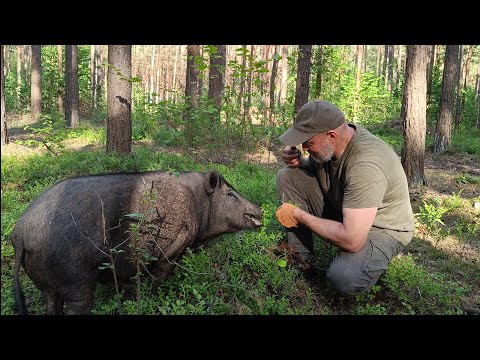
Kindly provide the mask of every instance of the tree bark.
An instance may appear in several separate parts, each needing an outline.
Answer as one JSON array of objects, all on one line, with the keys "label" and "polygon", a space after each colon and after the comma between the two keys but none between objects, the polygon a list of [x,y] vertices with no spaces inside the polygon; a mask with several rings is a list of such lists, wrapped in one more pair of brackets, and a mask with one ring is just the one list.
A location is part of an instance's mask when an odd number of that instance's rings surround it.
[{"label": "tree bark", "polygon": [[357,121],[358,115],[359,104],[360,98],[360,94],[361,76],[363,68],[364,46],[362,45],[357,45],[356,48],[356,73],[355,90],[355,94],[353,106],[353,119]]},{"label": "tree bark", "polygon": [[309,88],[310,69],[311,51],[312,45],[299,45],[297,74],[296,83],[296,90],[294,108],[295,115],[300,109],[304,105],[308,102]]},{"label": "tree bark", "polygon": [[394,56],[395,46],[393,45],[389,45],[388,58],[388,62],[387,66],[388,72],[387,80],[386,85],[387,83],[387,89],[389,92],[392,90],[393,74],[393,70]]},{"label": "tree bark", "polygon": [[94,45],[95,70],[95,82],[96,86],[94,94],[95,95],[94,102],[94,108],[98,108],[101,97],[103,85],[103,73],[102,69],[101,56],[100,54],[101,50],[100,45]]},{"label": "tree bark", "polygon": [[269,117],[270,122],[275,109],[275,86],[277,75],[277,66],[278,62],[277,49],[277,45],[273,45],[274,49],[273,51],[274,51],[272,67],[270,82],[270,100],[269,107],[270,105]]},{"label": "tree bark", "polygon": [[453,112],[455,81],[457,77],[458,64],[459,46],[457,45],[447,45],[446,50],[443,75],[442,84],[442,94],[438,120],[436,125],[434,151],[436,153],[444,151],[448,147],[450,146],[451,140],[451,131],[453,116]]},{"label": "tree bark", "polygon": [[39,120],[42,109],[42,66],[41,45],[31,45],[31,105],[31,115],[33,122],[37,122]]},{"label": "tree bark", "polygon": [[90,45],[90,69],[91,97],[91,107],[93,110],[96,106],[95,107],[96,93],[96,66],[95,49],[95,45]]},{"label": "tree bark", "polygon": [[132,45],[108,45],[108,63],[111,65],[108,70],[108,96],[107,139],[106,149],[107,153],[116,152],[124,154],[131,154],[132,136],[131,107],[132,90],[131,75],[132,69],[131,65],[132,57],[131,55]]},{"label": "tree bark", "polygon": [[400,76],[401,78],[402,68],[402,45],[399,45],[398,47],[398,51],[397,66],[395,78],[395,88],[398,88],[399,82]]},{"label": "tree bark", "polygon": [[213,121],[220,122],[220,114],[222,98],[225,84],[224,79],[226,63],[226,45],[216,45],[217,49],[215,53],[210,54],[209,76],[208,93],[208,98],[212,100],[215,107],[217,111],[213,115]]},{"label": "tree bark", "polygon": [[475,90],[475,105],[477,117],[477,128],[479,128],[480,130],[480,62],[479,60],[477,67],[476,83]]},{"label": "tree bark", "polygon": [[359,91],[361,79],[361,76],[363,68],[364,47],[363,45],[357,45],[356,50],[356,90]]},{"label": "tree bark", "polygon": [[433,78],[433,73],[436,60],[436,45],[432,45],[430,49],[430,59],[428,67],[428,72],[427,91],[427,97],[430,98],[431,94],[431,89]]},{"label": "tree bark", "polygon": [[389,45],[385,45],[384,47],[383,58],[383,62],[382,71],[383,79],[386,89],[387,79],[387,65],[388,61]]},{"label": "tree bark", "polygon": [[24,51],[24,55],[23,59],[24,61],[23,65],[24,71],[24,80],[27,85],[31,79],[29,77],[29,66],[31,62],[31,46],[27,45],[26,45],[23,47]]},{"label": "tree bark", "polygon": [[253,65],[255,62],[255,49],[254,45],[251,45],[249,61],[249,71],[247,81],[247,101],[245,107],[244,115],[248,118],[250,124],[251,124],[250,113],[251,103],[252,93],[252,89]]},{"label": "tree bark", "polygon": [[281,105],[285,104],[287,97],[287,91],[288,69],[288,50],[289,46],[287,45],[283,45],[282,48],[282,67],[281,82],[280,103]]},{"label": "tree bark", "polygon": [[5,97],[5,84],[4,61],[4,45],[0,45],[0,50],[1,64],[0,69],[1,75],[0,73],[1,87],[1,113],[0,117],[1,133],[1,146],[8,144],[9,140],[8,139],[7,124],[6,120]]},{"label": "tree bark", "polygon": [[149,94],[150,92],[150,98],[155,99],[153,96],[154,90],[154,81],[155,65],[155,61],[156,45],[152,45],[151,63],[150,66],[150,89]]},{"label": "tree bark", "polygon": [[459,48],[458,66],[457,73],[457,82],[456,80],[457,86],[456,106],[455,117],[455,128],[458,128],[462,120],[461,108],[462,96],[462,92],[463,70],[463,45],[460,45]]},{"label": "tree bark", "polygon": [[323,46],[321,45],[320,44],[318,50],[317,67],[316,82],[315,87],[315,91],[314,98],[317,99],[321,99],[322,76],[323,68],[322,69],[323,64]]},{"label": "tree bark", "polygon": [[364,54],[363,59],[363,72],[366,73],[367,71],[367,55],[368,45],[363,45],[363,50]]},{"label": "tree bark", "polygon": [[[238,96],[237,105],[240,112],[242,112],[243,102],[243,97],[245,90],[245,85],[246,81],[245,76],[242,76],[240,82],[239,94]],[[246,45],[241,45],[242,51],[241,63],[242,75],[246,75],[246,62],[247,52]]]},{"label": "tree bark", "polygon": [[426,106],[428,45],[407,45],[406,57],[405,83],[403,100],[404,104],[404,113],[403,124],[404,142],[401,161],[406,175],[409,186],[413,188],[422,186],[426,184],[424,169],[426,126]]},{"label": "tree bark", "polygon": [[377,45],[377,56],[376,73],[376,77],[379,78],[380,74],[380,67],[382,55],[381,45]]},{"label": "tree bark", "polygon": [[172,86],[173,90],[174,100],[176,100],[177,96],[177,90],[176,92],[177,86],[177,72],[179,52],[179,45],[175,45],[175,58],[173,76]]},{"label": "tree bark", "polygon": [[66,59],[66,101],[65,116],[68,127],[74,128],[79,125],[79,96],[78,73],[78,45],[65,45]]},{"label": "tree bark", "polygon": [[[57,94],[58,112],[61,114],[65,114],[63,96],[64,89],[62,85],[62,81],[58,82]],[[62,45],[57,45],[57,52],[58,56],[57,67],[59,75],[59,78],[63,80],[63,54]]]},{"label": "tree bark", "polygon": [[16,93],[17,99],[17,106],[19,109],[20,103],[21,92],[22,80],[22,76],[23,53],[23,49],[21,45],[17,45],[16,47],[17,53],[17,63],[16,67],[17,81]]},{"label": "tree bark", "polygon": [[200,56],[200,45],[187,45],[187,67],[186,71],[185,94],[186,110],[184,118],[186,126],[186,131],[187,145],[190,149],[193,145],[194,123],[191,114],[193,110],[197,108],[198,104],[199,88],[198,84],[199,70],[198,66],[195,61],[195,57]]}]

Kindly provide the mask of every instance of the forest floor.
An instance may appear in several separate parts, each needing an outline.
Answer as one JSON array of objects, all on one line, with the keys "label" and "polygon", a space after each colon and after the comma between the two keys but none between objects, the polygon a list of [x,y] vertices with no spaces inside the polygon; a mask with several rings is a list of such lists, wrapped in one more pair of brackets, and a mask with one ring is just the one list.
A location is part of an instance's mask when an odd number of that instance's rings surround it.
[{"label": "forest floor", "polygon": [[[476,219],[480,216],[479,211],[474,209],[475,203],[480,202],[480,183],[467,181],[469,176],[480,177],[480,159],[479,155],[459,154],[434,154],[427,151],[425,159],[425,174],[428,184],[422,188],[410,190],[411,203],[414,213],[418,212],[425,199],[432,198],[440,199],[461,194],[461,198],[471,203],[471,211]],[[447,216],[444,223],[453,231],[438,243],[417,233],[405,252],[415,254],[425,268],[430,272],[448,271],[452,278],[461,282],[466,272],[472,272],[479,275],[480,253],[480,241],[462,241],[457,237],[453,235],[455,224],[462,215]],[[46,147],[30,147],[18,144],[15,140],[27,140],[32,132],[22,128],[29,123],[29,116],[11,115],[9,119],[9,135],[11,142],[2,148],[2,155],[16,156],[20,157],[34,153],[43,154],[49,151]],[[283,166],[280,150],[270,151],[265,148],[257,147],[254,152],[244,154],[242,159],[247,162],[260,164],[272,170],[278,169]],[[66,150],[100,150],[102,146],[92,144],[78,138],[71,138],[62,142]],[[468,313],[480,312],[480,291],[476,291],[473,295],[463,300],[462,308]],[[318,289],[326,284],[320,279],[329,264],[318,260],[316,266],[318,270],[312,279],[304,279],[308,282],[314,280],[311,286]],[[334,313],[347,313],[351,307],[351,303],[347,300],[341,300],[329,304]],[[439,252],[454,259],[448,264],[437,261]],[[161,151],[167,150],[171,153],[185,154],[182,149],[175,148],[157,147]],[[203,158],[199,153],[197,161],[205,161],[223,162],[222,158]],[[151,143],[137,142],[133,147],[150,146],[155,146]],[[480,289],[480,285],[477,280],[474,288]]]}]

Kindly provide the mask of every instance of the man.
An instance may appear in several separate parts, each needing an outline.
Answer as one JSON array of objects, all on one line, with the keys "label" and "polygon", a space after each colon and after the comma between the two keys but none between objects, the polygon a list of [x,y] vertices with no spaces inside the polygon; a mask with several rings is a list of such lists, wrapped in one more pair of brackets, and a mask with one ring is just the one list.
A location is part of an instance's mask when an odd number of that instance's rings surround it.
[{"label": "man", "polygon": [[[373,286],[388,267],[392,257],[398,254],[413,238],[414,220],[406,177],[399,158],[390,146],[361,126],[346,123],[343,112],[337,106],[325,101],[314,101],[304,105],[298,113],[293,126],[280,136],[280,140],[287,146],[283,151],[283,159],[287,165],[277,173],[277,192],[282,204],[276,212],[279,222],[286,227],[288,244],[306,265],[303,269],[308,269],[311,264],[313,249],[313,232],[340,249],[330,265],[326,275],[335,290],[344,295],[354,295],[365,292]],[[305,158],[295,146],[300,144],[310,154]]]}]

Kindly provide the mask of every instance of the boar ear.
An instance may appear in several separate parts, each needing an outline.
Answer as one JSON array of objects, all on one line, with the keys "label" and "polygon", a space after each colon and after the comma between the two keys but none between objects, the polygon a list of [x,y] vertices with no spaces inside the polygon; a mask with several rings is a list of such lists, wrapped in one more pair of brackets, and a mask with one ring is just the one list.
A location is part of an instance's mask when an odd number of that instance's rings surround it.
[{"label": "boar ear", "polygon": [[218,172],[214,170],[209,170],[206,174],[205,183],[205,187],[208,194],[210,194],[214,192],[216,188],[218,188],[220,184],[220,180]]}]

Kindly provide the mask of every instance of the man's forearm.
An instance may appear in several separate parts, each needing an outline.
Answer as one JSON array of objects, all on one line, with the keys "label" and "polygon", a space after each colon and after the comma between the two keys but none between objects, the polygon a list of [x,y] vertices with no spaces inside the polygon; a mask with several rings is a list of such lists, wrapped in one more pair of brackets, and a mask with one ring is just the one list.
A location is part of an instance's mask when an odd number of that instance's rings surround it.
[{"label": "man's forearm", "polygon": [[344,251],[353,252],[358,251],[359,240],[355,238],[355,235],[348,232],[343,223],[332,220],[320,218],[306,212],[299,208],[293,210],[293,216],[302,224],[327,241],[338,247]]}]

